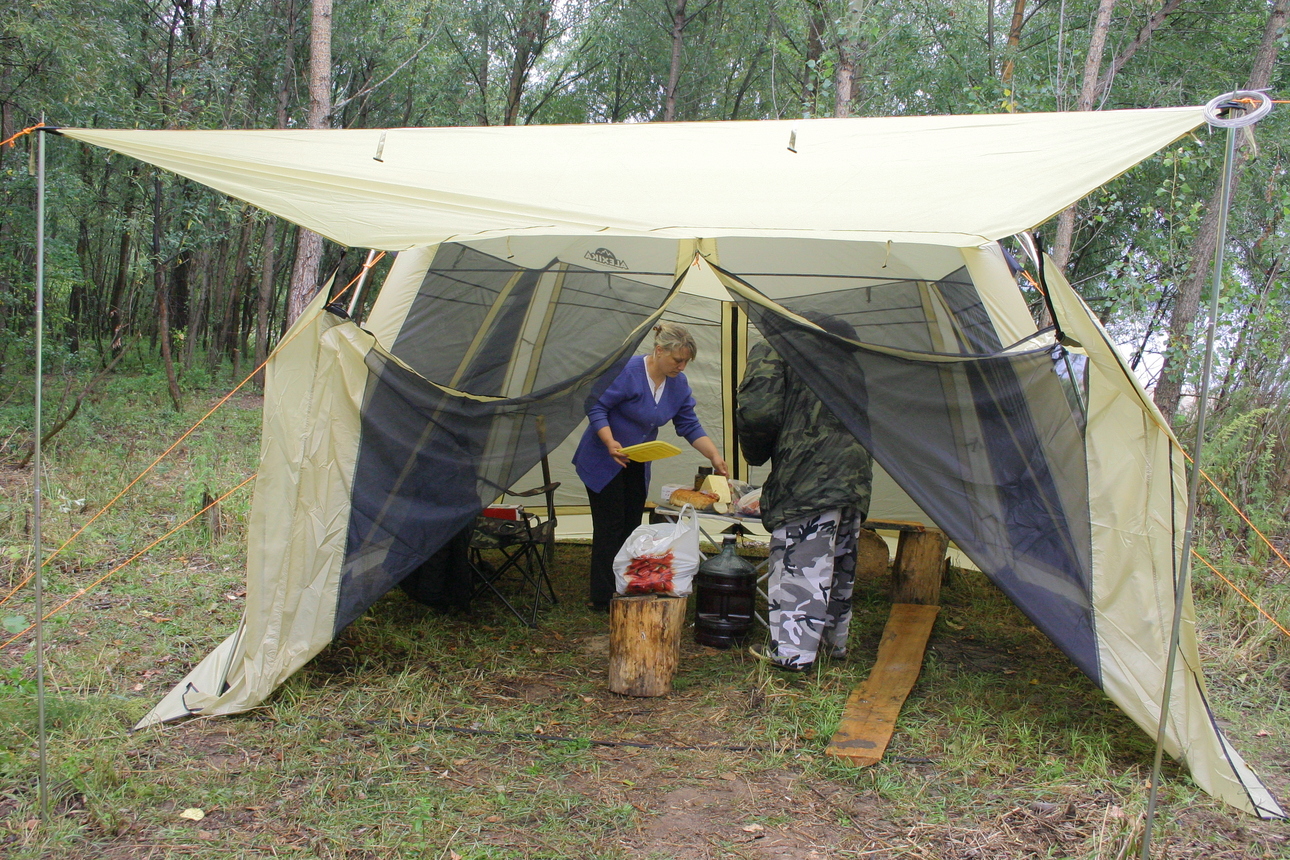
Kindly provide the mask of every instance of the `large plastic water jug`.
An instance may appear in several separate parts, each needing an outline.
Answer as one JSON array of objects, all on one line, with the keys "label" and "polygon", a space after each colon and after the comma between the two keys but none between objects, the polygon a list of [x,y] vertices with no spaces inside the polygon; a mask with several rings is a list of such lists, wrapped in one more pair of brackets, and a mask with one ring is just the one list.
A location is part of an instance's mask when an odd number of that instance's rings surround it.
[{"label": "large plastic water jug", "polygon": [[701,644],[717,648],[729,648],[737,644],[752,628],[756,591],[756,579],[754,567],[736,554],[736,535],[724,535],[722,552],[701,563],[694,580],[694,591],[696,599],[695,641]]}]

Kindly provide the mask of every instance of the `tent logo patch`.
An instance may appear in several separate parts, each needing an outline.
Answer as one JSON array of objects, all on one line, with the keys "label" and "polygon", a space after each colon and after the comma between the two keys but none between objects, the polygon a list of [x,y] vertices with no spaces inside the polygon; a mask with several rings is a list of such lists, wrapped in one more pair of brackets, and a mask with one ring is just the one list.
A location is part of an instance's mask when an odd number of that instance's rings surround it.
[{"label": "tent logo patch", "polygon": [[629,267],[625,262],[617,258],[613,252],[606,248],[599,248],[584,255],[586,259],[598,264],[625,270]]}]

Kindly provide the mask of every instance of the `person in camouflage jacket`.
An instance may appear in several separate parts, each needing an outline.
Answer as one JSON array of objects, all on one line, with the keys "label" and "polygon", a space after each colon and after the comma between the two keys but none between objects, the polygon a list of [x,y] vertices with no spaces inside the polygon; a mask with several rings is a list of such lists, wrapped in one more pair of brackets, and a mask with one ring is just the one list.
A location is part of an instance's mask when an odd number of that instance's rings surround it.
[{"label": "person in camouflage jacket", "polygon": [[[750,350],[747,370],[738,391],[736,419],[742,451],[752,466],[771,461],[771,472],[761,492],[762,522],[771,533],[769,603],[772,644],[771,651],[753,653],[785,670],[800,671],[811,666],[821,650],[832,659],[845,658],[856,562],[856,531],[868,513],[872,481],[872,461],[867,451],[769,345],[761,342]],[[816,321],[832,333],[855,337],[849,326],[833,317]]]}]

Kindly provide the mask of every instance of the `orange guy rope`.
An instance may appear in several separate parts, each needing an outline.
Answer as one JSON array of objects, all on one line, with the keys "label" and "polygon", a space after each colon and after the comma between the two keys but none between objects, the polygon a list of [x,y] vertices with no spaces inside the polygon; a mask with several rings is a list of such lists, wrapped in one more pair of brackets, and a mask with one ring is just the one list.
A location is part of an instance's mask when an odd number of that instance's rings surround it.
[{"label": "orange guy rope", "polygon": [[1290,568],[1290,562],[1252,522],[1248,517],[1227,495],[1214,481],[1209,475],[1202,470],[1201,474],[1238,515],[1260,538],[1283,563]]},{"label": "orange guy rope", "polygon": [[[57,556],[73,541],[109,509],[136,484],[187,438],[206,420],[254,377],[282,349],[298,335],[299,329],[296,334],[279,343],[268,357],[226,395],[222,398],[191,427],[108,502],[44,561],[50,561]],[[10,601],[17,593],[35,575],[33,570],[0,600],[0,607]],[[334,298],[338,299],[351,289],[359,279],[361,272]],[[382,253],[362,268],[364,273],[383,258],[386,252]]]},{"label": "orange guy rope", "polygon": [[[208,504],[190,517],[174,527],[123,562],[107,572],[90,584],[79,589],[68,599],[44,615],[42,620],[47,620],[67,606],[125,567],[171,535],[190,523],[206,511],[250,482],[257,476],[253,473],[236,486]],[[25,629],[0,645],[1,651],[33,629],[35,622]]]},{"label": "orange guy rope", "polygon": [[[1232,509],[1259,537],[1278,558],[1290,569],[1290,561],[1277,548],[1253,523],[1249,518],[1203,469],[1200,474],[1228,504]],[[1189,462],[1193,462],[1191,456],[1179,444],[1179,449]]]},{"label": "orange guy rope", "polygon": [[20,131],[3,141],[0,141],[0,148],[6,145],[15,146],[17,139],[33,132],[41,128],[48,127],[42,122],[34,126],[29,127]]},{"label": "orange guy rope", "polygon": [[1261,614],[1265,617],[1285,635],[1290,638],[1290,631],[1248,595],[1238,586],[1222,574],[1215,566],[1193,549],[1191,554],[1204,564],[1224,582],[1234,590]]}]

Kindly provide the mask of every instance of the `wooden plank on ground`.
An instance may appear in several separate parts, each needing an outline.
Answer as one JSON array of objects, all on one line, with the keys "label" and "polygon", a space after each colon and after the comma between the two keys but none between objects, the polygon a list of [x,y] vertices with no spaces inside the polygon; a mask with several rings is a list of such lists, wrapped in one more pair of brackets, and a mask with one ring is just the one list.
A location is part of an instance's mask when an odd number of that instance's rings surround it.
[{"label": "wooden plank on ground", "polygon": [[876,661],[867,679],[853,691],[845,706],[841,723],[825,752],[857,766],[868,766],[880,761],[892,736],[896,719],[920,672],[926,646],[939,606],[894,603],[879,646]]}]

